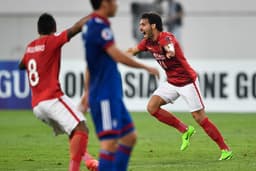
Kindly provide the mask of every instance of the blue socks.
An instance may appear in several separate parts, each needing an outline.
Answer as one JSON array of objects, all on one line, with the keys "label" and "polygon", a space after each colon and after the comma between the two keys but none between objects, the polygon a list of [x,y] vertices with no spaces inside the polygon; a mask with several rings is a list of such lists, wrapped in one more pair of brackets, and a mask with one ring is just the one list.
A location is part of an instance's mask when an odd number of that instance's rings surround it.
[{"label": "blue socks", "polygon": [[119,146],[116,152],[115,157],[114,165],[116,166],[116,171],[125,171],[127,170],[130,157],[131,151],[132,151],[132,147],[124,146],[126,145],[119,144]]},{"label": "blue socks", "polygon": [[115,155],[114,153],[102,150],[100,151],[99,162],[99,166],[98,170],[101,171],[114,171],[114,155]]},{"label": "blue socks", "polygon": [[124,146],[126,145],[119,144],[119,146],[116,152],[117,153],[114,153],[103,150],[100,151],[99,164],[99,171],[127,171],[131,152],[132,151],[132,147]]}]

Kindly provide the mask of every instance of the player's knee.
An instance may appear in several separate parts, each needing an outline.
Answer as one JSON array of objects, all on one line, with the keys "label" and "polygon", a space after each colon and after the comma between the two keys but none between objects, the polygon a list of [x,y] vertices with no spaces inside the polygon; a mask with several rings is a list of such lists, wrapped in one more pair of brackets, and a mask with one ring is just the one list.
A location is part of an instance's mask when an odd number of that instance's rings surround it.
[{"label": "player's knee", "polygon": [[137,140],[137,133],[135,132],[133,132],[130,138],[130,146],[134,146],[136,144]]},{"label": "player's knee", "polygon": [[89,130],[87,126],[84,121],[81,121],[75,128],[74,130],[77,131],[82,131],[87,133],[88,135],[89,131]]},{"label": "player's knee", "polygon": [[194,120],[199,124],[207,117],[203,109],[193,112],[192,113]]},{"label": "player's knee", "polygon": [[111,152],[116,152],[116,151],[118,147],[118,141],[115,139],[108,139],[106,140],[102,140],[100,143],[101,149],[104,150]]},{"label": "player's knee", "polygon": [[147,110],[153,117],[155,115],[156,111],[158,111],[160,107],[156,105],[152,104],[149,103],[147,106]]},{"label": "player's knee", "polygon": [[200,123],[200,119],[197,115],[193,115],[194,120],[198,123]]},{"label": "player's knee", "polygon": [[120,139],[120,143],[126,145],[126,146],[130,146],[131,147],[135,145],[137,141],[137,134],[134,130],[133,132],[128,134],[128,135],[125,136]]}]

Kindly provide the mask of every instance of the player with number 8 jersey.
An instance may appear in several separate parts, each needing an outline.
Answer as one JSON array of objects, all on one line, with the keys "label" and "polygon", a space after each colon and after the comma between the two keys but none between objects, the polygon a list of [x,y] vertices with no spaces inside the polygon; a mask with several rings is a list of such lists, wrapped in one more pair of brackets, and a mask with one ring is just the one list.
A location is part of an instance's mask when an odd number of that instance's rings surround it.
[{"label": "player with number 8 jersey", "polygon": [[59,77],[61,58],[61,48],[66,43],[74,36],[81,31],[82,26],[91,17],[89,16],[84,17],[68,29],[56,35],[56,22],[52,15],[45,13],[39,17],[37,25],[38,25],[38,29],[39,37],[28,44],[24,55],[19,65],[19,69],[26,69],[32,93],[32,103],[33,111],[36,117],[53,128],[54,133],[57,135],[65,132],[69,137],[70,149],[70,158],[69,171],[79,171],[81,160],[85,160],[85,164],[89,170],[94,171],[98,168],[98,161],[94,159],[87,153],[88,133],[88,129],[85,122],[86,120],[84,116],[66,95],[62,92],[58,78]]},{"label": "player with number 8 jersey", "polygon": [[47,36],[43,36],[33,41],[28,45],[24,56],[21,62],[27,66],[27,72],[32,92],[32,107],[36,106],[40,101],[50,99],[57,98],[63,95],[58,78],[60,69],[61,48],[68,40],[67,31],[63,31],[62,33],[58,34],[54,34]]}]

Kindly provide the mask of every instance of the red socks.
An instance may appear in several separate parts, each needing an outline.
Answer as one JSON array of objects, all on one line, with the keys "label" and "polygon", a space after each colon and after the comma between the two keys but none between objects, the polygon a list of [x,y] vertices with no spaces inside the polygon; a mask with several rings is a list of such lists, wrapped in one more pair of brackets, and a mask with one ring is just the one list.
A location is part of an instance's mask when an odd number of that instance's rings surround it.
[{"label": "red socks", "polygon": [[86,133],[82,131],[75,131],[73,135],[70,140],[70,160],[69,171],[79,171],[81,161],[82,157],[84,154],[87,147],[88,137],[87,133]]},{"label": "red socks", "polygon": [[176,128],[178,130],[182,133],[186,132],[187,128],[187,126],[172,114],[173,113],[167,112],[167,111],[160,108],[157,111],[152,114],[155,117],[161,122]]},{"label": "red socks", "polygon": [[[187,130],[187,126],[181,121],[177,118],[171,113],[167,112],[167,111],[160,108],[157,111],[152,114],[155,117],[161,122],[166,124],[172,126],[178,130],[182,133],[183,133]],[[229,148],[225,142],[221,134],[214,124],[207,118],[205,118],[200,124],[201,126],[211,139],[215,141],[221,150],[223,149],[228,150],[229,150]]]},{"label": "red socks", "polygon": [[205,118],[200,124],[201,126],[211,139],[215,141],[221,150],[226,149],[224,150],[229,150],[229,148],[225,143],[223,138],[221,134],[214,124],[207,118]]}]

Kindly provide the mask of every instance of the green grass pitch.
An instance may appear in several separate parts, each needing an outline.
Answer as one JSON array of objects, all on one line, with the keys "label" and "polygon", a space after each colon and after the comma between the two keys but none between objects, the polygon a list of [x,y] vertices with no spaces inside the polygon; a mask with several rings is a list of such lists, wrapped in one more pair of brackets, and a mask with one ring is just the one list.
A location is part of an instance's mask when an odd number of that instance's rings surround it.
[{"label": "green grass pitch", "polygon": [[[133,113],[132,115],[135,122],[138,134],[138,142],[132,154],[129,171],[251,171],[256,170],[256,114],[223,114],[217,113],[208,115],[211,120],[217,125],[234,152],[234,157],[228,161],[218,161],[220,153],[219,149],[195,122],[189,113],[184,114],[178,113],[177,116],[187,123],[193,125],[196,129],[196,134],[192,137],[190,147],[182,153],[179,149],[181,141],[181,135],[174,129],[162,124],[150,116],[146,113]],[[63,135],[55,137],[50,128],[35,118],[31,111],[0,111],[0,171],[67,171],[69,159],[68,146],[68,140],[67,136]],[[97,157],[99,145],[91,121],[90,115],[87,115],[88,123],[90,130],[89,150],[92,155]],[[86,167],[82,166],[82,171],[86,171]]]}]

